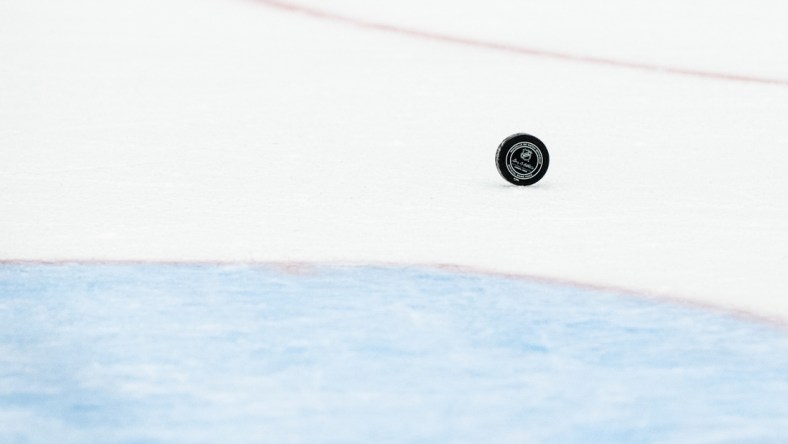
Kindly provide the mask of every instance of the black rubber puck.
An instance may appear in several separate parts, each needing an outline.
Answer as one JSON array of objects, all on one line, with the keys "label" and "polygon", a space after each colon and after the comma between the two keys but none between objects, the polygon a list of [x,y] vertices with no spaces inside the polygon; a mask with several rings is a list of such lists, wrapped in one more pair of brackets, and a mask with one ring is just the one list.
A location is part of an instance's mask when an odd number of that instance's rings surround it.
[{"label": "black rubber puck", "polygon": [[501,142],[496,153],[496,166],[502,177],[514,185],[523,186],[531,185],[541,180],[547,171],[549,164],[549,155],[545,144],[533,135],[521,133],[510,136]]}]

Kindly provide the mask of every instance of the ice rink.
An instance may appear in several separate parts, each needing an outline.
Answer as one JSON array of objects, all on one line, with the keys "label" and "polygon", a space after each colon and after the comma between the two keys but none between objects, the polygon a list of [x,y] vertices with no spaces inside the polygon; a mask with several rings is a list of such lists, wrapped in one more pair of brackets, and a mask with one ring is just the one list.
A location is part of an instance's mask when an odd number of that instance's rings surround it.
[{"label": "ice rink", "polygon": [[[788,438],[788,284],[788,5],[778,0],[530,1],[190,0],[4,0],[0,10],[0,442],[503,442],[785,442]],[[538,185],[514,188],[498,176],[493,160],[499,141],[517,131],[538,135],[550,148],[551,168]]]}]

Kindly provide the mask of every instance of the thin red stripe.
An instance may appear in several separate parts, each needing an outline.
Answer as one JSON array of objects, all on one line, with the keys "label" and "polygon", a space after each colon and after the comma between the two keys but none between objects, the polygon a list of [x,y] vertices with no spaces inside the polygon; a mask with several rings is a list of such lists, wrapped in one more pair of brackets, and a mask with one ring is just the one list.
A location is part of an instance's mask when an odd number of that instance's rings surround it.
[{"label": "thin red stripe", "polygon": [[729,315],[751,322],[771,325],[788,331],[788,323],[785,319],[767,316],[750,311],[719,306],[682,297],[660,293],[653,293],[616,286],[585,283],[569,279],[540,276],[522,273],[508,273],[469,266],[441,263],[407,263],[380,261],[294,261],[196,260],[95,259],[0,259],[0,266],[124,266],[145,265],[178,266],[245,266],[277,269],[285,273],[298,275],[309,274],[313,269],[323,267],[361,267],[366,266],[392,268],[411,268],[434,269],[470,275],[490,276],[509,279],[514,279],[537,283],[610,293],[692,308],[701,309]]},{"label": "thin red stripe", "polygon": [[492,42],[457,36],[448,35],[360,19],[292,3],[275,0],[256,0],[260,3],[272,8],[289,12],[303,14],[314,18],[347,24],[362,28],[393,33],[430,40],[479,48],[496,50],[534,57],[547,58],[571,62],[641,70],[656,73],[663,73],[728,81],[743,82],[784,86],[788,86],[788,80],[762,77],[749,76],[660,65],[597,57],[543,50],[535,48]]}]

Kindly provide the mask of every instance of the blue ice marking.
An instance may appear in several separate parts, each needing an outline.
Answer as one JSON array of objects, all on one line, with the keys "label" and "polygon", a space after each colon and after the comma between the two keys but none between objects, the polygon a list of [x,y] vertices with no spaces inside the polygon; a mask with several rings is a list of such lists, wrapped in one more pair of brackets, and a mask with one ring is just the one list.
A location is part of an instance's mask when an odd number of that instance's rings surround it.
[{"label": "blue ice marking", "polygon": [[713,312],[602,292],[518,280],[418,268],[318,267],[299,275],[252,265],[0,265],[0,443],[392,442],[613,442],[788,442],[788,335],[784,330]]}]

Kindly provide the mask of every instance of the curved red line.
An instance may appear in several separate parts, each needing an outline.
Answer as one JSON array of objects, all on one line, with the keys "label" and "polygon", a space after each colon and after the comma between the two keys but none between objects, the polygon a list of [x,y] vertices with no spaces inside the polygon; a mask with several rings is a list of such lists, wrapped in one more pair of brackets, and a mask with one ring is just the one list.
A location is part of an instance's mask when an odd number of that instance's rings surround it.
[{"label": "curved red line", "polygon": [[245,260],[178,260],[112,259],[0,259],[0,265],[31,266],[41,265],[46,266],[90,265],[123,266],[146,265],[181,266],[255,266],[277,269],[287,274],[300,275],[308,275],[312,269],[320,267],[358,267],[367,266],[397,268],[414,268],[433,269],[457,273],[512,279],[606,293],[614,293],[625,296],[691,308],[701,309],[735,317],[750,322],[769,325],[788,331],[788,320],[778,317],[772,317],[750,311],[721,306],[663,293],[654,293],[611,285],[592,284],[564,278],[548,277],[523,273],[510,273],[463,265],[443,263],[405,263],[381,261],[267,261]]},{"label": "curved red line", "polygon": [[342,23],[362,28],[392,33],[436,41],[479,48],[497,50],[522,55],[560,60],[571,62],[633,69],[655,73],[663,73],[720,80],[774,85],[783,86],[788,86],[788,80],[732,74],[644,63],[544,50],[523,46],[512,45],[443,34],[361,19],[343,15],[333,12],[277,0],[255,0],[269,7],[292,13],[297,13],[319,19]]}]

